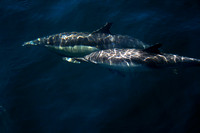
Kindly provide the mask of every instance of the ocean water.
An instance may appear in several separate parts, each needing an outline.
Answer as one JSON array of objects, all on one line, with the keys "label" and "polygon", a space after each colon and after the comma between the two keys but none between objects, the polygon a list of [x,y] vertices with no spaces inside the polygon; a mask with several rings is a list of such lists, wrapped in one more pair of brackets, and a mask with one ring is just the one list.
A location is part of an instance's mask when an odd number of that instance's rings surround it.
[{"label": "ocean water", "polygon": [[200,4],[199,0],[183,0],[181,1],[167,0],[162,1],[154,0],[54,0],[50,1],[40,0],[0,0],[0,59],[1,63],[0,68],[0,133],[111,133],[200,133],[200,124],[200,68],[196,68],[178,69],[177,75],[171,70],[158,70],[130,73],[124,76],[111,72],[105,68],[89,64],[74,64],[63,61],[61,57],[51,52],[44,48],[36,47],[22,47],[23,42],[31,40],[36,38],[67,31],[91,32],[99,28],[107,22],[113,22],[111,33],[129,35],[139,39],[148,44],[154,44],[158,42],[163,44],[162,50],[168,53],[172,53],[191,57],[200,58]]}]

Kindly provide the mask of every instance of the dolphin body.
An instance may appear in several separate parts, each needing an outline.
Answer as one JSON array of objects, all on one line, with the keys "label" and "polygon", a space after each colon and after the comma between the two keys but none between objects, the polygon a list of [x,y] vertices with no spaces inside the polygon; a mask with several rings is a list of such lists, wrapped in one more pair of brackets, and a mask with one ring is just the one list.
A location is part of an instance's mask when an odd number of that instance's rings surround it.
[{"label": "dolphin body", "polygon": [[141,41],[132,37],[124,35],[115,35],[111,34],[110,29],[112,25],[112,23],[107,23],[101,28],[91,33],[79,32],[66,32],[48,36],[47,37],[39,38],[36,39],[31,41],[26,42],[21,46],[32,45],[38,45],[43,46],[48,48],[54,52],[67,57],[82,57],[96,51],[115,48],[130,48],[143,49],[149,46],[145,44]]},{"label": "dolphin body", "polygon": [[84,61],[96,64],[98,64],[106,66],[112,69],[126,71],[132,71],[138,68],[144,67],[149,68],[167,68],[171,67],[172,68],[183,67],[196,66],[200,66],[200,60],[198,59],[180,56],[172,54],[161,53],[161,52],[157,49],[161,47],[161,44],[157,44],[155,45],[150,47],[142,50],[136,49],[115,49],[117,48],[112,49],[102,50],[94,52],[82,58],[73,58],[70,60],[74,60],[78,62]]}]

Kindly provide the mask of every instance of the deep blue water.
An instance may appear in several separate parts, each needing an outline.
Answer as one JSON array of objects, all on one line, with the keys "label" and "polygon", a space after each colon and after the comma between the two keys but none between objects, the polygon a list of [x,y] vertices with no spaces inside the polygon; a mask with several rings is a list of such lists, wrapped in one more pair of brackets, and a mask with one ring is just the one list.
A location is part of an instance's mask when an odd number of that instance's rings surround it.
[{"label": "deep blue water", "polygon": [[183,1],[165,0],[161,1],[155,0],[143,0],[139,1],[133,0],[51,0],[53,1],[38,0],[0,0],[0,59],[1,63],[0,68],[0,133],[111,133],[200,133],[200,127],[198,123],[200,123],[200,68],[179,69],[178,74],[174,74],[172,70],[158,70],[132,73],[122,76],[111,72],[104,68],[98,66],[87,64],[82,64],[78,65],[65,62],[57,55],[45,49],[37,47],[28,48],[20,46],[26,41],[52,34],[68,31],[84,31],[91,32],[99,28],[107,22],[114,22],[111,33],[129,35],[139,39],[148,44],[154,44],[158,42],[163,44],[163,51],[191,57],[200,58],[200,4],[199,0],[181,0]]}]

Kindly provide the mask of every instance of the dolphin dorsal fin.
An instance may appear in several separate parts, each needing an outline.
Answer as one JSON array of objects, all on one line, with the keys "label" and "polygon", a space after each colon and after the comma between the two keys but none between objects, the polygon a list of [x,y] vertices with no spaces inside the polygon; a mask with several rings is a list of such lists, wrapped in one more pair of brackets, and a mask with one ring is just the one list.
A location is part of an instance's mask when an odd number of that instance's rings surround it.
[{"label": "dolphin dorsal fin", "polygon": [[156,43],[156,44],[143,50],[144,51],[148,53],[161,54],[161,51],[160,53],[159,48],[163,45],[160,43]]},{"label": "dolphin dorsal fin", "polygon": [[97,30],[92,32],[92,34],[98,33],[102,33],[111,34],[110,29],[112,25],[112,23],[106,23],[104,26]]}]

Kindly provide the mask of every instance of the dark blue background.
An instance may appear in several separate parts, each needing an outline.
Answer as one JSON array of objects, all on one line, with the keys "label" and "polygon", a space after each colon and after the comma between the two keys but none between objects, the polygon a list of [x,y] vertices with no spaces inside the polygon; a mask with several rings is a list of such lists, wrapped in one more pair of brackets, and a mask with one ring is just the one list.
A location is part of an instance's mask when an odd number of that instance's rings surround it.
[{"label": "dark blue background", "polygon": [[65,62],[57,55],[45,49],[37,47],[28,48],[20,46],[26,41],[52,34],[68,31],[84,31],[91,32],[99,28],[107,22],[114,22],[111,32],[118,34],[124,34],[132,36],[139,39],[148,44],[163,43],[163,51],[191,57],[200,58],[200,4],[199,0],[139,0],[51,0],[1,0],[0,3],[0,105],[0,132],[5,133],[71,133],[160,133],[200,133],[200,127],[198,123],[200,123],[200,68],[191,68],[178,70],[178,74],[174,74],[171,70],[157,70],[146,72],[138,72],[130,74],[124,77],[117,74],[112,73],[106,69],[98,66],[86,64],[77,65]]}]

